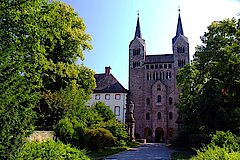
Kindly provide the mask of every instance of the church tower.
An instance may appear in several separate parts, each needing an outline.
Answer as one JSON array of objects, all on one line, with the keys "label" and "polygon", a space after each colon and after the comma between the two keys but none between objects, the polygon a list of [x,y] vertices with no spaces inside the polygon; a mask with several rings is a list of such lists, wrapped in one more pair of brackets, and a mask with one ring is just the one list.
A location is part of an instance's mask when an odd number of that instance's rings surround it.
[{"label": "church tower", "polygon": [[178,69],[189,63],[189,45],[187,37],[184,36],[180,13],[180,9],[179,11],[176,34],[172,41],[172,48],[173,52],[168,54],[162,54],[146,55],[146,44],[142,36],[140,25],[139,15],[138,13],[135,35],[129,46],[129,87],[128,104],[131,100],[135,106],[134,110],[135,126],[135,138],[137,139],[142,138],[147,140],[147,142],[165,142],[173,139],[177,135],[178,127],[177,121],[178,119],[178,113],[175,105],[178,101],[179,91],[177,88],[176,74],[177,76]]},{"label": "church tower", "polygon": [[188,38],[184,36],[184,34],[181,19],[180,13],[180,9],[179,8],[179,13],[177,26],[176,35],[172,40],[172,48],[174,56],[174,67],[177,69],[181,68],[187,64],[189,63],[189,47]]},{"label": "church tower", "polygon": [[[129,89],[128,102],[132,101],[133,102],[135,106],[134,115],[135,119],[139,120],[139,116],[143,117],[141,108],[142,110],[142,105],[144,102],[144,97],[143,99],[144,93],[143,87],[144,85],[144,65],[146,54],[146,46],[145,41],[142,37],[142,35],[140,25],[139,14],[138,14],[136,27],[134,39],[130,42],[129,49]],[[141,122],[136,123],[135,130],[140,130],[141,128],[139,125],[143,122],[139,121]]]}]

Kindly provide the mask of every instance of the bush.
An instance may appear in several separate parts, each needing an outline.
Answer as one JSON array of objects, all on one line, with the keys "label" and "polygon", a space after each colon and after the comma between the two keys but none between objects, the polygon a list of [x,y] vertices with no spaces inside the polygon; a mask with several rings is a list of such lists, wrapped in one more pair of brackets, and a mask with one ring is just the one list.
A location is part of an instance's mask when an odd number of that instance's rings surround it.
[{"label": "bush", "polygon": [[217,131],[216,134],[211,136],[212,138],[211,145],[215,145],[222,148],[227,148],[234,151],[239,152],[240,152],[240,137],[238,137],[230,132]]},{"label": "bush", "polygon": [[124,125],[120,122],[114,119],[110,120],[104,123],[104,126],[101,128],[104,128],[108,130],[112,133],[114,137],[116,137],[118,141],[121,140],[127,140],[128,138],[128,134]]},{"label": "bush", "polygon": [[191,160],[239,160],[240,158],[240,152],[232,152],[227,148],[221,148],[217,146],[207,146],[200,150],[197,150],[197,156],[192,157]]},{"label": "bush", "polygon": [[122,147],[127,145],[127,142],[123,140],[117,140],[119,141],[115,141],[117,142],[115,143],[117,147]]},{"label": "bush", "polygon": [[97,102],[96,104],[92,106],[92,109],[96,111],[97,111],[98,114],[102,117],[104,122],[108,122],[107,121],[112,119],[116,119],[116,117],[114,113],[112,112],[110,108],[106,106],[103,102]]},{"label": "bush", "polygon": [[34,142],[29,142],[24,145],[22,149],[19,153],[15,159],[23,160],[27,159],[31,159],[50,160],[56,160],[54,159],[61,160],[66,160],[64,159],[73,160],[89,160],[91,159],[87,156],[86,155],[84,150],[79,150],[75,148],[70,147],[70,145],[64,145],[62,142],[58,141],[57,142],[51,141],[40,142],[32,141]]},{"label": "bush", "polygon": [[64,117],[66,118],[61,119],[55,128],[56,135],[60,140],[66,144],[70,143],[76,147],[82,148],[84,147],[83,143],[84,139],[83,135],[85,126],[87,126],[83,123],[79,122],[75,116],[74,116],[70,118],[68,117]]},{"label": "bush", "polygon": [[104,147],[110,147],[114,145],[116,140],[116,139],[111,132],[103,128],[98,128],[94,129],[86,129],[84,133],[84,137],[86,138],[86,143],[85,143],[87,148],[93,151],[99,150],[100,149]]},{"label": "bush", "polygon": [[207,160],[216,159],[227,160],[231,159],[232,160],[239,160],[240,158],[240,146],[239,141],[240,143],[239,137],[238,137],[230,132],[217,131],[216,134],[211,136],[212,138],[211,143],[199,150],[197,150],[197,156],[193,157],[192,160],[196,160],[201,159]]}]

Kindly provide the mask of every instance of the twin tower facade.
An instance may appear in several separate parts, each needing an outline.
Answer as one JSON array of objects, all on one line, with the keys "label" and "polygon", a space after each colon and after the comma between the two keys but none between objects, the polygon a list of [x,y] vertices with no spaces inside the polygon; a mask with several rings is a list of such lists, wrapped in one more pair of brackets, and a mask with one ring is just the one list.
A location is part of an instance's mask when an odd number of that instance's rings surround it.
[{"label": "twin tower facade", "polygon": [[146,44],[145,40],[142,37],[140,26],[139,15],[138,17],[134,39],[130,42],[129,49],[129,93],[128,100],[133,102],[135,104],[134,115],[136,123],[135,124],[135,138],[146,138],[148,142],[164,142],[173,139],[177,134],[178,127],[177,123],[178,117],[178,113],[176,108],[176,104],[178,101],[179,91],[177,87],[176,77],[178,70],[188,63],[189,63],[189,45],[187,37],[184,36],[180,13],[179,11],[176,34],[172,39],[172,54],[147,55]]}]

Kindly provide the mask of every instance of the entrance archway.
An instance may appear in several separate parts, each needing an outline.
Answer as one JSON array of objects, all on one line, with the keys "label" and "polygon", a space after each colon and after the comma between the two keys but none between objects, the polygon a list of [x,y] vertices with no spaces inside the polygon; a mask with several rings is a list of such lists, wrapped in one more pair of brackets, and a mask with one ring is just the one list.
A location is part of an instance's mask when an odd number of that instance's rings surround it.
[{"label": "entrance archway", "polygon": [[155,134],[155,142],[159,143],[164,142],[164,133],[163,128],[159,127],[157,129],[156,127]]}]

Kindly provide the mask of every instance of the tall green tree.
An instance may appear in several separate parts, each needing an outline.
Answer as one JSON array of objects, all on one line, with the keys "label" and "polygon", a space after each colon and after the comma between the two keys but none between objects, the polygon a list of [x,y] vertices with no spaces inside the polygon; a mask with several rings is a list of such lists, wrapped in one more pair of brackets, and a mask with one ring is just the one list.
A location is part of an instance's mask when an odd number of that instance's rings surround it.
[{"label": "tall green tree", "polygon": [[[35,128],[33,119],[35,115],[38,120],[36,124],[40,126],[39,128],[46,129],[50,124],[44,122],[50,122],[55,115],[52,111],[52,107],[56,107],[56,104],[62,104],[60,98],[59,93],[66,91],[66,95],[68,95],[68,88],[75,88],[81,92],[84,100],[89,98],[92,90],[95,86],[93,71],[81,65],[75,64],[78,58],[84,60],[83,52],[92,48],[89,43],[91,39],[89,35],[85,33],[86,26],[83,21],[74,11],[71,7],[61,2],[49,2],[46,0],[2,0],[0,3],[0,159],[12,159],[21,146],[25,137]],[[63,116],[58,112],[72,106],[68,104],[56,108],[57,116]],[[51,103],[49,96],[57,97]],[[70,93],[76,93],[72,89]]]},{"label": "tall green tree", "polygon": [[178,75],[177,80],[182,91],[178,105],[179,112],[184,124],[190,131],[205,132],[210,132],[218,130],[238,132],[239,134],[240,124],[240,21],[233,18],[214,22],[208,27],[208,31],[201,38],[203,45],[197,46],[193,61],[191,64],[183,68]]},{"label": "tall green tree", "polygon": [[43,6],[47,3],[44,1],[32,0],[34,1],[26,0],[25,1],[19,0],[2,0],[0,3],[0,159],[13,159],[15,153],[16,153],[23,143],[23,139],[34,129],[33,120],[34,113],[32,109],[35,107],[40,97],[39,90],[42,86],[41,76],[45,63],[45,49],[40,43],[41,34],[38,22],[38,18]]},{"label": "tall green tree", "polygon": [[[75,85],[74,89],[81,90],[81,95],[83,100],[88,100],[92,91],[95,86],[94,72],[86,67],[77,64],[77,59],[84,60],[84,56],[83,52],[91,49],[92,47],[90,44],[91,39],[90,35],[86,34],[85,31],[86,27],[82,19],[75,13],[73,8],[61,2],[53,2],[48,4],[42,12],[39,21],[42,27],[42,33],[43,35],[40,40],[40,44],[45,47],[46,54],[45,56],[47,60],[42,76],[43,86],[41,90],[42,96],[39,106],[34,110],[37,112],[38,116],[36,124],[38,129],[45,130],[53,129],[53,125],[56,124],[60,117],[64,117],[67,112],[66,107],[64,112],[61,111],[64,108],[63,103],[59,102],[64,97],[57,93],[63,92],[66,88]],[[69,103],[67,108],[72,108],[71,103]],[[49,99],[49,97],[53,97],[53,99]],[[68,90],[69,94],[72,91]]]}]

